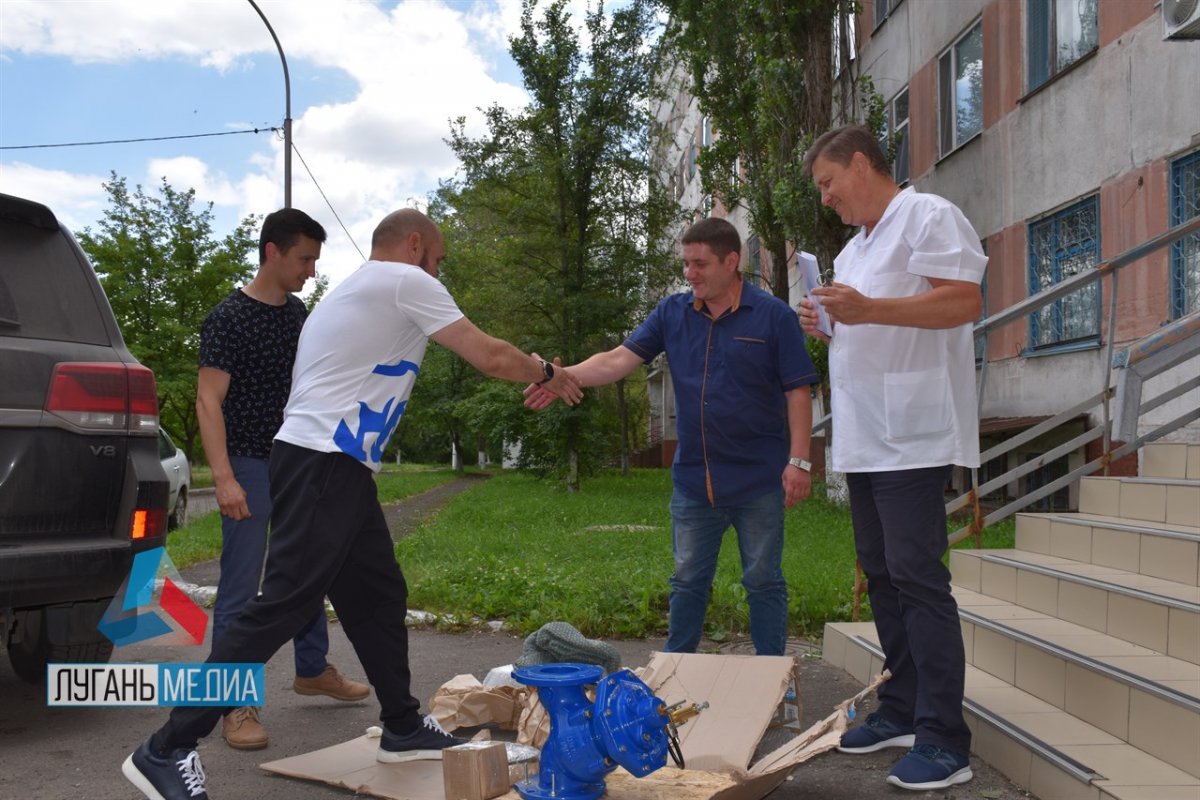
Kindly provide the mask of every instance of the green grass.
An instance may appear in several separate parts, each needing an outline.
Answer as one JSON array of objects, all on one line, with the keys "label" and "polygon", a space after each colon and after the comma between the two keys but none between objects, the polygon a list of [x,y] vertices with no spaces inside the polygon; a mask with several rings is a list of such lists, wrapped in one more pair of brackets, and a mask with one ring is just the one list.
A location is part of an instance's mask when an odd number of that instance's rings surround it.
[{"label": "green grass", "polygon": [[193,489],[202,488],[209,488],[214,485],[212,479],[211,468],[206,465],[190,465],[191,481],[191,486]]},{"label": "green grass", "polygon": [[192,565],[219,557],[222,544],[220,514],[213,512],[193,517],[186,525],[168,534],[167,547],[168,556],[177,569],[183,569]]},{"label": "green grass", "polygon": [[[219,557],[222,545],[220,515],[214,511],[194,518],[181,528],[168,535],[167,553],[178,570],[192,565]],[[381,503],[393,503],[450,481],[458,476],[448,468],[413,465],[386,465],[376,479],[378,495]],[[203,466],[204,473],[209,475],[208,468]]]},{"label": "green grass", "polygon": [[[589,636],[636,637],[665,634],[672,562],[668,503],[671,491],[670,470],[634,470],[628,479],[613,471],[585,481],[583,492],[569,494],[560,482],[505,471],[451,499],[444,509],[397,545],[398,557],[408,579],[411,607],[435,612],[463,627],[475,620],[503,619],[511,629],[527,634],[549,621],[566,620]],[[783,568],[788,584],[792,635],[819,637],[825,622],[851,618],[855,558],[849,510],[827,501],[820,486],[811,499],[786,512]],[[721,554],[706,623],[706,634],[717,642],[748,630],[748,614],[734,533],[729,530]],[[220,556],[220,515],[213,513],[196,519],[169,537],[168,552],[178,568]],[[377,478],[381,503],[392,503],[454,479],[457,475],[447,468],[388,464]],[[1012,547],[1014,523],[1010,520],[984,531],[984,547]],[[957,530],[964,521],[951,520],[949,531]],[[869,608],[864,599],[863,619],[869,619]],[[956,546],[973,547],[972,538]]]},{"label": "green grass", "polygon": [[[378,496],[381,504],[394,503],[413,495],[420,493],[453,480],[461,475],[446,467],[437,467],[403,464],[405,465],[385,465],[376,479]],[[479,473],[478,469],[471,469],[468,473]]]},{"label": "green grass", "polygon": [[[525,634],[552,620],[566,620],[589,636],[634,637],[665,634],[672,559],[668,503],[671,489],[669,470],[635,470],[628,479],[612,472],[586,481],[582,493],[569,495],[558,483],[507,472],[454,498],[443,511],[396,547],[408,580],[411,607],[437,612],[463,626],[474,620],[502,619],[512,628]],[[783,568],[788,584],[793,635],[819,636],[825,622],[851,618],[855,558],[849,512],[819,495],[786,512]],[[706,622],[706,635],[718,641],[748,630],[748,615],[734,533],[726,533]],[[1012,533],[1001,526],[985,535],[985,546],[1005,546]],[[649,526],[652,530],[588,530],[596,526]]]}]

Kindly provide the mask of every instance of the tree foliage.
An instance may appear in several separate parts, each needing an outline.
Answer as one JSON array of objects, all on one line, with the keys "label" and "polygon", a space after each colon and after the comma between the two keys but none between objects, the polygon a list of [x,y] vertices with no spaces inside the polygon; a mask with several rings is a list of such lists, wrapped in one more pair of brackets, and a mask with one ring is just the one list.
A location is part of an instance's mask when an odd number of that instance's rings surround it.
[{"label": "tree foliage", "polygon": [[[833,124],[835,87],[848,88],[849,94],[839,98],[843,114],[856,115],[859,85],[850,75],[836,81],[832,68],[835,19],[846,26],[856,4],[847,0],[747,0],[726,4],[697,0],[659,0],[673,19],[664,42],[664,57],[684,64],[683,86],[697,99],[701,112],[709,118],[714,131],[713,143],[697,154],[704,192],[720,197],[726,206],[745,205],[751,226],[771,256],[773,270],[763,272],[774,294],[788,302],[787,265],[796,245],[817,255],[819,263],[829,266],[849,234],[838,218],[821,206],[819,193],[802,171],[803,156],[813,141]],[[837,39],[844,44],[850,38],[844,34]],[[848,53],[842,53],[842,64],[849,61]]]},{"label": "tree foliage", "polygon": [[195,190],[180,192],[163,180],[156,195],[148,194],[139,184],[131,191],[125,178],[113,174],[104,186],[109,203],[96,229],[87,228],[76,236],[95,267],[131,353],[155,373],[162,424],[192,460],[200,453],[195,401],[200,326],[207,315],[236,285],[245,282],[253,273],[251,259],[256,250],[255,218],[249,216],[221,240],[214,234],[212,204],[197,208]]},{"label": "tree foliage", "polygon": [[[618,345],[645,313],[648,298],[659,296],[669,281],[674,256],[661,234],[676,212],[665,192],[651,182],[648,159],[649,109],[653,53],[648,44],[655,24],[649,0],[635,0],[607,16],[602,5],[587,13],[580,33],[561,0],[539,10],[533,0],[525,0],[520,33],[509,42],[512,55],[520,70],[531,101],[515,113],[495,105],[486,110],[488,134],[474,140],[459,119],[449,140],[461,162],[460,175],[438,193],[448,248],[446,270],[464,310],[485,329],[548,358],[559,356],[566,365]],[[521,438],[523,464],[564,473],[570,488],[578,488],[579,475],[602,464],[623,441],[613,420],[617,391],[594,392],[578,408],[555,407],[535,417],[520,412],[519,392],[488,388],[460,409],[459,421],[476,420],[499,424],[506,436]],[[504,391],[510,392],[515,412],[499,411]]]}]

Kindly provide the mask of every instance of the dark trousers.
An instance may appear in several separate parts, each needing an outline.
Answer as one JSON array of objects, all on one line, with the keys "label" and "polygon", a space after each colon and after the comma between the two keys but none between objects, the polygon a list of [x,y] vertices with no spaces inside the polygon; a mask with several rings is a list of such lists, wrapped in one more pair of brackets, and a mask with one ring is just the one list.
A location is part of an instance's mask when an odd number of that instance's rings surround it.
[{"label": "dark trousers", "polygon": [[950,590],[950,574],[941,559],[948,545],[943,492],[951,467],[943,467],[847,474],[857,555],[868,581],[868,594],[885,662],[893,677],[878,690],[882,714],[894,723],[914,725],[917,744],[932,744],[963,755],[969,753],[971,737],[962,713],[965,673],[965,655],[957,607]]},{"label": "dark trousers", "polygon": [[[272,504],[269,481],[269,463],[267,459],[231,456],[230,461],[235,477],[244,490],[251,516],[240,521],[221,515],[222,545],[216,603],[212,615],[212,642],[217,643],[244,606],[258,594],[269,539],[268,533]],[[293,640],[296,676],[315,678],[327,668],[328,638],[327,622],[323,607]]]},{"label": "dark trousers", "polygon": [[[272,529],[262,594],[249,602],[212,649],[209,663],[264,663],[313,619],[327,594],[381,704],[381,721],[394,732],[404,734],[420,725],[419,702],[411,694],[406,625],[407,588],[377,496],[372,471],[353,459],[341,453],[321,453],[276,441],[269,464],[273,500]],[[204,707],[176,707],[152,744],[159,749],[194,748],[199,738],[210,733],[227,709]]]}]

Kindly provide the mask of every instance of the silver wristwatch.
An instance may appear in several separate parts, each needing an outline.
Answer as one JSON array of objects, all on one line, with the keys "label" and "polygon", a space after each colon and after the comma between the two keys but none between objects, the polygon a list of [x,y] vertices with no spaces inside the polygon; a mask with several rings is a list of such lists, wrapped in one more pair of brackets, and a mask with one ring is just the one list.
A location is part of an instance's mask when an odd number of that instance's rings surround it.
[{"label": "silver wristwatch", "polygon": [[800,469],[806,472],[811,472],[812,466],[811,462],[799,457],[793,457],[788,459],[788,463],[789,465]]}]

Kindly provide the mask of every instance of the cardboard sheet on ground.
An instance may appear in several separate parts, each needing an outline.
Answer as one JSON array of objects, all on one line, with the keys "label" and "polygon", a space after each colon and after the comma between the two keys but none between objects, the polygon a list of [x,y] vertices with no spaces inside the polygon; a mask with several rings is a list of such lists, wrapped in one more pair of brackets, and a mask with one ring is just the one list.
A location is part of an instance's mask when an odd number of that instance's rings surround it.
[{"label": "cardboard sheet on ground", "polygon": [[[797,765],[835,746],[848,725],[848,708],[877,687],[882,677],[838,706],[829,716],[752,763],[754,755],[797,671],[792,657],[675,654],[655,653],[640,677],[668,704],[680,701],[710,703],[709,708],[679,729],[687,770],[666,767],[639,780],[619,769],[606,778],[610,800],[758,800],[778,786]],[[363,736],[325,749],[260,765],[263,769],[286,776],[328,783],[370,796],[395,800],[445,800],[440,760],[384,764],[374,761],[379,739]],[[472,721],[465,724],[438,714],[447,727],[464,724],[481,725],[489,703],[474,699],[466,702]],[[474,690],[469,681],[456,680],[455,689],[464,698]],[[511,722],[512,712],[499,703],[502,717]],[[520,800],[514,790],[503,796],[503,800]]]}]

